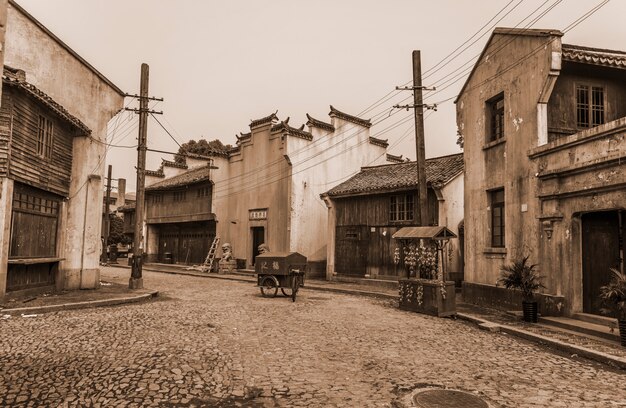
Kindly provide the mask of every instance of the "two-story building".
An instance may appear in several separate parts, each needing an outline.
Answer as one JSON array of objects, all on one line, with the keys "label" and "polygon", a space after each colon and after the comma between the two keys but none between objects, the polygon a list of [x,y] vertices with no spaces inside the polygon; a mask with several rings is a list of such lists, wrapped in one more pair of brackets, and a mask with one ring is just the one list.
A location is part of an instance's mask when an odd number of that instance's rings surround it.
[{"label": "two-story building", "polygon": [[599,287],[607,283],[611,267],[624,269],[626,214],[626,53],[565,44],[561,42],[562,33],[556,30],[536,30],[499,28],[494,31],[457,99],[457,124],[464,139],[465,159],[465,234],[466,264],[464,290],[464,299],[508,307],[502,288],[495,287],[501,265],[527,255],[545,277],[540,309],[545,314],[599,313]]},{"label": "two-story building", "polygon": [[[395,250],[401,244],[391,237],[402,227],[416,225],[417,214],[419,210],[417,196],[417,162],[401,162],[399,163],[363,167],[360,172],[321,195],[329,209],[327,259],[327,279],[348,277],[397,280],[404,277],[404,271],[396,266],[393,259]],[[463,153],[426,159],[426,173],[428,197],[429,219],[422,225],[439,225],[446,226],[458,235],[463,219]],[[460,282],[463,278],[463,264],[460,240],[454,239],[445,247],[447,278]]]},{"label": "two-story building", "polygon": [[107,126],[110,119],[123,107],[124,93],[110,81],[15,2],[0,2],[0,26],[7,29],[0,48],[6,69],[3,74],[3,91],[0,115],[0,298],[20,292],[54,287],[61,289],[96,288],[99,284],[99,269],[103,163]]}]

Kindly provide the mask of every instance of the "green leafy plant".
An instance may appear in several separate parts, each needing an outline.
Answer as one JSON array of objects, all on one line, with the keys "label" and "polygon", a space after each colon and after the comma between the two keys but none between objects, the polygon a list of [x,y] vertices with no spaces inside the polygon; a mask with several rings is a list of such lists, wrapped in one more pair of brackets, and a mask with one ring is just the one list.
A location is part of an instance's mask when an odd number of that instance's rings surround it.
[{"label": "green leafy plant", "polygon": [[534,292],[541,288],[545,288],[542,282],[543,278],[535,269],[536,264],[531,264],[528,262],[529,256],[526,256],[521,259],[516,260],[508,265],[502,265],[500,269],[501,275],[498,282],[508,289],[517,289],[521,291],[524,301],[532,301],[534,298]]},{"label": "green leafy plant", "polygon": [[620,320],[626,320],[626,274],[614,268],[611,268],[612,276],[610,281],[607,285],[600,287],[600,296],[603,307],[601,310],[602,313],[616,318]]}]

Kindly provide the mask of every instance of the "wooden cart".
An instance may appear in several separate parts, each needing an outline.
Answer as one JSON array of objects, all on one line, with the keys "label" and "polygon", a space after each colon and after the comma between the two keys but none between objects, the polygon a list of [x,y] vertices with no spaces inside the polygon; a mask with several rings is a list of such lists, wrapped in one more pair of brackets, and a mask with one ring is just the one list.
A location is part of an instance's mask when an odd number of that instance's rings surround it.
[{"label": "wooden cart", "polygon": [[258,255],[255,259],[255,271],[257,275],[257,284],[260,288],[261,292],[264,297],[276,297],[279,287],[283,295],[291,297],[294,302],[299,287],[304,285],[307,258],[296,252],[270,252]]}]

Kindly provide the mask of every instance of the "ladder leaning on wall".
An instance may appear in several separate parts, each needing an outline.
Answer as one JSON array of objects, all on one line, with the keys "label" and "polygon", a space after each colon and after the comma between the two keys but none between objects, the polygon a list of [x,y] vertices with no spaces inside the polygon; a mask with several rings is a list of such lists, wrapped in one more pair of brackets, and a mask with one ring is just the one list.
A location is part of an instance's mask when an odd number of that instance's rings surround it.
[{"label": "ladder leaning on wall", "polygon": [[186,270],[198,270],[202,272],[210,272],[216,256],[217,250],[220,240],[220,239],[217,235],[213,240],[211,244],[208,252],[203,264],[199,265],[195,265],[184,269]]},{"label": "ladder leaning on wall", "polygon": [[217,235],[213,241],[210,247],[206,258],[202,266],[208,270],[209,271],[211,270],[217,251],[217,249],[220,239]]}]

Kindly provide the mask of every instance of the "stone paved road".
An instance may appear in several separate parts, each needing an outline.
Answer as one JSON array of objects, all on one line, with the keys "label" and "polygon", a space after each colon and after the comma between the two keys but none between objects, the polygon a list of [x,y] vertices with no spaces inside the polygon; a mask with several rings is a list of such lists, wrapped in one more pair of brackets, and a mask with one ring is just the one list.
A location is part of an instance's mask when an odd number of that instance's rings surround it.
[{"label": "stone paved road", "polygon": [[[295,304],[285,298],[264,299],[251,284],[144,272],[145,285],[161,291],[161,299],[147,303],[106,308],[55,313],[29,318],[0,319],[0,406],[185,407],[243,406],[248,407],[388,407],[404,393],[421,386],[441,386],[473,392],[496,407],[626,407],[626,374],[583,360],[571,359],[508,336],[480,331],[468,323],[399,311],[389,301],[303,290]],[[129,270],[104,269],[103,280],[126,282]]]}]

